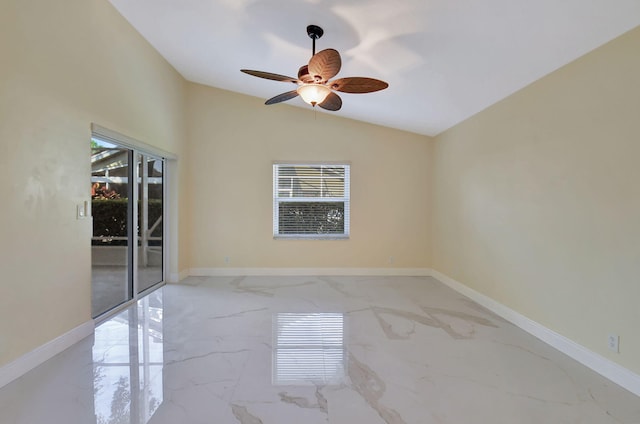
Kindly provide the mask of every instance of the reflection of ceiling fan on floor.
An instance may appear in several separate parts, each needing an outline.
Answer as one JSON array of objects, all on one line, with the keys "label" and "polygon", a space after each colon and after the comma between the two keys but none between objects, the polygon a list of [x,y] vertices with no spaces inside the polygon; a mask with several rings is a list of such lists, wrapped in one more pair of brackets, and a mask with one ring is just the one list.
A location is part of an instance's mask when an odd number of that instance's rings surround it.
[{"label": "reflection of ceiling fan on floor", "polygon": [[282,75],[261,71],[242,69],[241,71],[250,75],[271,80],[294,83],[298,85],[297,89],[280,94],[266,101],[266,106],[292,99],[300,95],[304,101],[315,107],[317,105],[326,110],[337,111],[342,107],[342,100],[335,91],[347,93],[368,93],[383,90],[389,86],[386,82],[372,78],[360,77],[348,77],[328,81],[340,72],[341,64],[341,56],[335,49],[326,49],[315,54],[315,40],[323,36],[324,31],[316,25],[311,25],[306,28],[308,35],[313,41],[313,55],[308,64],[301,67],[298,72],[298,79]]}]

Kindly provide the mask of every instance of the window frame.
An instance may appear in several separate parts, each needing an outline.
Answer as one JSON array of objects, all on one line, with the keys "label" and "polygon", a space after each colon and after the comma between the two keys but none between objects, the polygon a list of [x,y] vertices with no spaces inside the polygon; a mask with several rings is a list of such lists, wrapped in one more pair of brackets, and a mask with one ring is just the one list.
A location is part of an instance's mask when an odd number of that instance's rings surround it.
[{"label": "window frame", "polygon": [[[309,239],[332,240],[345,240],[350,238],[350,172],[351,164],[347,162],[274,162],[272,167],[273,171],[273,239]],[[305,202],[328,203],[344,202],[344,232],[339,234],[333,233],[293,234],[279,234],[279,203]],[[315,167],[342,167],[344,170],[344,179],[343,183],[344,193],[344,197],[279,197],[278,172],[280,166]]]}]

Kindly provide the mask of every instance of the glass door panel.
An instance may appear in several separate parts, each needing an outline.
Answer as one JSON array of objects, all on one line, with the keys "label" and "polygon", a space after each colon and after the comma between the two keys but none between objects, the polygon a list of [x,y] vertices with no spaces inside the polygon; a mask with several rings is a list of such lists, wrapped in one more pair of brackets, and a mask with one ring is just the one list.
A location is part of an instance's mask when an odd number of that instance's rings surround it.
[{"label": "glass door panel", "polygon": [[132,281],[132,251],[130,247],[131,228],[132,190],[129,183],[132,179],[132,169],[129,165],[133,155],[131,150],[100,140],[92,139],[91,165],[92,169],[91,178],[92,212],[93,219],[92,254],[92,316],[96,317],[133,298]]},{"label": "glass door panel", "polygon": [[137,155],[138,177],[138,239],[137,284],[138,292],[141,292],[163,281],[163,190],[164,160],[144,155]]}]

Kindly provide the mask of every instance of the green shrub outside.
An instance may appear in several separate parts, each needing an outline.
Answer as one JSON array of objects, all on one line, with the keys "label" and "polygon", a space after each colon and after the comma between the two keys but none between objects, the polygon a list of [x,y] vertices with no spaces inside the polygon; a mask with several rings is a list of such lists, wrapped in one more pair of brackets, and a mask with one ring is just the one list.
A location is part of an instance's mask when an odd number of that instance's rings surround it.
[{"label": "green shrub outside", "polygon": [[344,202],[281,202],[279,205],[279,234],[344,234]]},{"label": "green shrub outside", "polygon": [[[116,199],[92,199],[93,233],[93,237],[127,237],[127,218],[128,198],[118,198]],[[149,226],[153,225],[158,218],[162,216],[162,201],[159,199],[149,199]],[[93,240],[91,245],[104,246],[114,246],[127,244],[126,240]],[[162,237],[162,224],[159,224],[151,235],[155,237]],[[153,242],[150,244],[155,244],[160,242]]]}]

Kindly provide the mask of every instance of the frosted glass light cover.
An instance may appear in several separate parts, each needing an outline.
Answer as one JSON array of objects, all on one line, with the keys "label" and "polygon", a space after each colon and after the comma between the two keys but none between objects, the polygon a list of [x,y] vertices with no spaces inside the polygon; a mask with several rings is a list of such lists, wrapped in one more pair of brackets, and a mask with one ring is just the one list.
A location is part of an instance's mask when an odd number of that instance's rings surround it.
[{"label": "frosted glass light cover", "polygon": [[302,97],[305,102],[314,106],[323,102],[330,93],[332,91],[324,85],[318,84],[305,84],[297,89],[298,94]]}]

